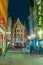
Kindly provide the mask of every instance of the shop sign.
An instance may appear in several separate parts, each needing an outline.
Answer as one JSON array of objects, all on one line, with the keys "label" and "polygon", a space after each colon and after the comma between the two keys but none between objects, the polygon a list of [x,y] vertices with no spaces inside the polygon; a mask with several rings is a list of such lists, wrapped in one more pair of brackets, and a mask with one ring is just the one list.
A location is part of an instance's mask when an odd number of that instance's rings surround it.
[{"label": "shop sign", "polygon": [[0,24],[5,24],[5,19],[2,17],[0,17]]}]

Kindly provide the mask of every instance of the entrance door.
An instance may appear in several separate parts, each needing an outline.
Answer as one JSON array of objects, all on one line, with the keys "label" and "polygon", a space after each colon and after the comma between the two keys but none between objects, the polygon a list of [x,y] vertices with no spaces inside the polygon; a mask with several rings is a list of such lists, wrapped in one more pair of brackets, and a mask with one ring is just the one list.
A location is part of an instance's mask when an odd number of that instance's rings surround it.
[{"label": "entrance door", "polygon": [[3,36],[4,35],[0,34],[0,54],[2,54],[2,50],[3,44]]},{"label": "entrance door", "polygon": [[4,35],[0,34],[0,48],[2,48],[3,42],[3,36]]}]

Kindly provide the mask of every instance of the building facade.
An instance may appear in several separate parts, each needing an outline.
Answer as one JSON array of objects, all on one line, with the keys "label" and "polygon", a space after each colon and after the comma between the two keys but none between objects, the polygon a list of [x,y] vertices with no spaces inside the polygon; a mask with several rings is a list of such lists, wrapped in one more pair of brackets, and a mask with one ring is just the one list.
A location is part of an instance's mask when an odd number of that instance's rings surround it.
[{"label": "building facade", "polygon": [[[19,45],[21,44],[23,48],[24,46],[24,44],[27,38],[27,32],[25,26],[23,25],[22,24],[19,18],[18,18],[15,24],[14,23],[13,31],[13,35],[12,40],[15,46],[17,42],[18,46]],[[12,45],[13,45],[13,44],[12,43]]]},{"label": "building facade", "polygon": [[7,8],[8,0],[0,0],[0,43],[3,45],[1,46],[4,52],[6,45],[6,37],[7,25]]},{"label": "building facade", "polygon": [[34,0],[34,7],[32,8],[33,10],[33,19],[32,23],[33,27],[33,31],[36,35],[36,37],[34,38],[36,38],[38,42],[38,46],[39,45],[43,46],[43,12],[42,14],[43,10],[43,1],[41,0]]}]

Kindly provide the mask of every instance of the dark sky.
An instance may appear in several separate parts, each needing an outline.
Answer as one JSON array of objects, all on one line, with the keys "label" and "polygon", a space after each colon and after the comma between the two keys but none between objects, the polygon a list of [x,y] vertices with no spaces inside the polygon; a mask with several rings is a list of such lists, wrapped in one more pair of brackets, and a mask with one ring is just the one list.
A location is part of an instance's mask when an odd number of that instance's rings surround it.
[{"label": "dark sky", "polygon": [[19,17],[22,22],[25,22],[27,29],[28,27],[28,23],[29,25],[28,20],[29,11],[28,8],[28,1],[30,0],[9,0],[9,4],[8,8],[9,16],[14,17],[17,19]]}]

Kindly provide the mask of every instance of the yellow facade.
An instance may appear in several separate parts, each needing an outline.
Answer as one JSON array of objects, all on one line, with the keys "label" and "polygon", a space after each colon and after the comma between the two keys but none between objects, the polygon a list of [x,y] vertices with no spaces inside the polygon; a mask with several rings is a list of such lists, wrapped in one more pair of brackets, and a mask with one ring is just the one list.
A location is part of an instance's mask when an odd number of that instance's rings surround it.
[{"label": "yellow facade", "polygon": [[[7,16],[8,12],[7,10],[8,4],[8,0],[0,0],[0,19],[3,18],[5,19],[5,23],[3,24],[4,23],[0,23],[0,45],[2,49],[2,54],[6,48],[7,34],[6,36],[7,26],[7,18],[8,14]],[[1,51],[0,50],[0,52],[1,52]]]},{"label": "yellow facade", "polygon": [[7,0],[0,0],[0,10],[2,15],[5,19],[6,21],[7,19],[6,20],[7,16]]},{"label": "yellow facade", "polygon": [[2,18],[3,16],[5,20],[5,24],[1,24],[1,26],[5,29],[6,28],[7,18],[7,5],[8,7],[7,3],[8,5],[8,0],[0,0],[0,15]]}]

